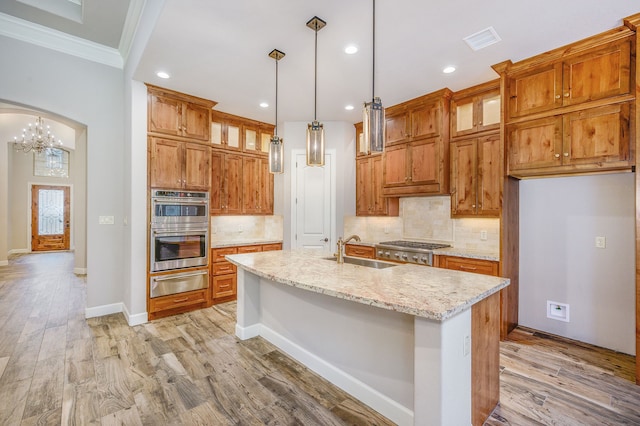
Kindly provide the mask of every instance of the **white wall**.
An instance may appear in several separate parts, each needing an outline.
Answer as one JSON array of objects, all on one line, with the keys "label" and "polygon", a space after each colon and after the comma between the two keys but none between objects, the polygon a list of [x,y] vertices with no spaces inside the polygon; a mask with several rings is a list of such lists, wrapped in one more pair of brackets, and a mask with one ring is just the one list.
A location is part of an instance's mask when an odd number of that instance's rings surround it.
[{"label": "white wall", "polygon": [[[92,62],[6,37],[0,36],[0,54],[4,58],[0,90],[2,100],[55,114],[86,125],[87,131],[87,308],[122,302],[123,288],[122,266],[123,262],[123,156],[124,138],[123,117],[124,95],[122,70]],[[111,215],[115,217],[115,225],[98,225],[99,215]],[[7,200],[6,191],[0,182],[0,200]],[[6,242],[2,242],[0,248],[6,250]]]},{"label": "white wall", "polygon": [[[336,149],[336,221],[335,228],[340,236],[343,229],[343,216],[355,215],[355,129],[353,124],[344,122],[323,122],[325,133],[325,149]],[[306,149],[306,138],[307,122],[286,122],[284,126],[284,132],[278,131],[279,135],[284,138],[285,162],[285,172],[281,175],[276,175],[274,182],[274,214],[281,214],[284,218],[284,237],[283,248],[288,249],[292,248],[291,239],[291,189],[292,167],[290,163],[292,149]]]},{"label": "white wall", "polygon": [[[521,325],[635,355],[635,292],[634,173],[528,180],[520,181],[520,272],[519,321]],[[570,323],[546,318],[546,300],[570,304]],[[595,236],[606,236],[606,249],[595,248]]]}]

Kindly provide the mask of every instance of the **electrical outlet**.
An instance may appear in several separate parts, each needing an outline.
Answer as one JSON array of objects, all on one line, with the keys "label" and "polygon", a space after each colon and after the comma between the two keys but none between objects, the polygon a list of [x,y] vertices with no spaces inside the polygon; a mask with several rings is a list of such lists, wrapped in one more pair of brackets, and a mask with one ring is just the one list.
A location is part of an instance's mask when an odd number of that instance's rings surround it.
[{"label": "electrical outlet", "polygon": [[606,237],[602,236],[599,236],[595,238],[595,247],[603,249],[606,248]]},{"label": "electrical outlet", "polygon": [[481,230],[480,233],[480,238],[482,241],[486,241],[488,237],[487,232],[486,230]]},{"label": "electrical outlet", "polygon": [[114,216],[99,216],[99,224],[102,225],[112,225],[115,223],[114,218]]},{"label": "electrical outlet", "polygon": [[569,304],[565,303],[560,303],[552,301],[547,300],[547,318],[566,322],[570,322],[570,308]]},{"label": "electrical outlet", "polygon": [[464,337],[463,348],[463,354],[464,356],[468,356],[470,353],[471,349],[470,345],[471,345],[469,334]]},{"label": "electrical outlet", "polygon": [[238,232],[241,233],[243,232],[243,227],[242,225],[238,225]]}]

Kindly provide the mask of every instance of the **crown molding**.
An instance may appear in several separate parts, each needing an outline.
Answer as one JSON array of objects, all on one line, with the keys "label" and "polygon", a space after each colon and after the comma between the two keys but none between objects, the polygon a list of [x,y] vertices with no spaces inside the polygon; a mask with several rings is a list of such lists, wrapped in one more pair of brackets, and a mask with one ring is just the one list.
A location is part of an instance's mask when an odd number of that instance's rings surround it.
[{"label": "crown molding", "polygon": [[135,37],[136,31],[144,9],[146,0],[131,0],[124,24],[119,46],[119,49],[122,59],[123,57],[125,64],[128,59],[133,42]]},{"label": "crown molding", "polygon": [[112,48],[77,37],[37,24],[2,13],[0,13],[0,35],[5,36],[78,57],[113,67],[123,69],[123,57],[117,49]]}]

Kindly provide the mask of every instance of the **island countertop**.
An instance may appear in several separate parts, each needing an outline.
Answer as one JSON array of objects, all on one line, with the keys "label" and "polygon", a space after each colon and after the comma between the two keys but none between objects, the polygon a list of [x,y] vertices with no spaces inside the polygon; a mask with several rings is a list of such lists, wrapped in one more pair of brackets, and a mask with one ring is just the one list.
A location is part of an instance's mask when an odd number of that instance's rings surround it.
[{"label": "island countertop", "polygon": [[438,321],[442,321],[454,316],[508,285],[510,279],[409,264],[401,264],[385,269],[378,269],[350,264],[338,264],[333,260],[327,260],[329,253],[316,250],[293,250],[231,255],[226,256],[227,260],[239,267],[258,276],[283,284],[355,302]]}]

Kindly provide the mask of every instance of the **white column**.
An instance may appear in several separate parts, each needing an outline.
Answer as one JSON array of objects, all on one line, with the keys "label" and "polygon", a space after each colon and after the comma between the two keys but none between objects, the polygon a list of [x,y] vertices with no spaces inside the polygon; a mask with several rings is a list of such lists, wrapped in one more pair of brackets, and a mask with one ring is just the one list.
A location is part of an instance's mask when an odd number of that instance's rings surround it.
[{"label": "white column", "polygon": [[414,323],[415,338],[414,367],[414,425],[427,426],[462,426],[471,424],[471,310],[469,309],[443,322],[432,321],[424,318],[416,317]]},{"label": "white column", "polygon": [[260,289],[260,277],[248,272],[241,268],[237,268],[237,313],[236,336],[242,340],[245,340],[260,335],[261,306]]}]

